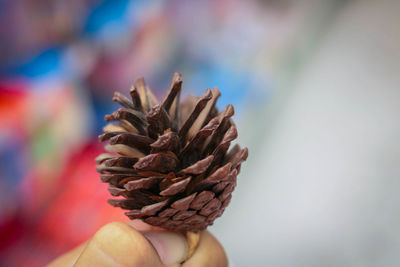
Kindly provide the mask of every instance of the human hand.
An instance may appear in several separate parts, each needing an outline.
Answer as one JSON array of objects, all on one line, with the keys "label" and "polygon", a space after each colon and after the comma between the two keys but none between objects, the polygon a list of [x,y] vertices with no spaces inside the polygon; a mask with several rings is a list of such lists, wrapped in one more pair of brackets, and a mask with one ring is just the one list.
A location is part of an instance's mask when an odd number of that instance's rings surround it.
[{"label": "human hand", "polygon": [[191,257],[185,261],[189,248],[186,238],[181,234],[158,229],[138,221],[128,223],[116,222],[110,223],[104,226],[89,240],[83,244],[59,257],[47,266],[52,267],[77,266],[157,266],[180,266],[187,267],[194,266],[198,267],[207,266],[223,267],[228,265],[226,255],[222,246],[208,231],[201,232],[198,246]]}]

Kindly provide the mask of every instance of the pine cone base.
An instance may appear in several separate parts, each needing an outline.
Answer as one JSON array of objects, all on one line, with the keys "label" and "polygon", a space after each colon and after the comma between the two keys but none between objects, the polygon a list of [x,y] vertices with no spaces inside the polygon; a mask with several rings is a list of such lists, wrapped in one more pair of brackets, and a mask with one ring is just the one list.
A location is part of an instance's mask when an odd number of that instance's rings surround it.
[{"label": "pine cone base", "polygon": [[221,112],[214,106],[221,92],[216,88],[207,90],[201,98],[191,96],[181,103],[179,102],[182,83],[182,76],[175,72],[168,94],[160,104],[142,78],[137,79],[134,87],[130,90],[131,100],[116,91],[113,99],[123,107],[104,118],[109,123],[103,130],[103,134],[99,136],[100,141],[107,142],[105,148],[108,152],[100,155],[96,158],[97,168],[102,181],[109,184],[109,191],[112,196],[119,197],[108,201],[113,206],[128,210],[125,214],[131,219],[140,219],[149,224],[170,230],[183,232],[203,230],[213,223],[215,219],[221,216],[231,199],[236,183],[237,175],[240,171],[241,163],[247,159],[248,149],[242,149],[237,144],[229,150],[231,142],[237,138],[237,129],[231,118],[234,113],[233,106],[229,105]]}]

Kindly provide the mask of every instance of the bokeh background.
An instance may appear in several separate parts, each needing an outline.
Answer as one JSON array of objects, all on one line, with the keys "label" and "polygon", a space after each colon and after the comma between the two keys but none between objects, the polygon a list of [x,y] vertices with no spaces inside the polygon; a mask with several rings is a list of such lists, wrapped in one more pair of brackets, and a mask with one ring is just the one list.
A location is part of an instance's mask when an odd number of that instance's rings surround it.
[{"label": "bokeh background", "polygon": [[136,77],[143,76],[161,100],[174,71],[183,73],[183,94],[201,94],[209,87],[218,87],[223,92],[218,104],[221,108],[230,103],[235,106],[240,143],[249,147],[250,157],[243,167],[231,205],[210,229],[224,245],[232,266],[400,266],[400,30],[399,2],[395,0],[339,0],[335,1],[301,0],[142,1],[114,0],[2,0],[0,4],[0,266],[41,266],[87,239],[106,222],[125,219],[123,212],[106,204],[108,193],[95,170],[94,157],[103,150],[96,139],[104,125],[103,117],[117,107],[110,100],[115,89],[126,94]]}]

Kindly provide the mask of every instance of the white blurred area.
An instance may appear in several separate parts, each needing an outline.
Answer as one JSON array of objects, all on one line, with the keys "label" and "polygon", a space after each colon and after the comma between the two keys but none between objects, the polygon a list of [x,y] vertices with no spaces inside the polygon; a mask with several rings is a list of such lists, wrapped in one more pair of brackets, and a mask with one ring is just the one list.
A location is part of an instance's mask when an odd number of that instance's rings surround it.
[{"label": "white blurred area", "polygon": [[231,205],[221,219],[217,220],[212,230],[222,242],[226,249],[233,266],[400,266],[400,1],[359,0],[350,2],[340,9],[305,65],[286,95],[272,95],[272,108],[265,110],[265,114],[253,114],[261,125],[255,125],[254,120],[243,124],[240,132],[250,134],[249,126],[255,130],[266,128],[265,137],[254,140],[247,136],[242,136],[241,143],[250,144],[250,157],[243,167]]}]

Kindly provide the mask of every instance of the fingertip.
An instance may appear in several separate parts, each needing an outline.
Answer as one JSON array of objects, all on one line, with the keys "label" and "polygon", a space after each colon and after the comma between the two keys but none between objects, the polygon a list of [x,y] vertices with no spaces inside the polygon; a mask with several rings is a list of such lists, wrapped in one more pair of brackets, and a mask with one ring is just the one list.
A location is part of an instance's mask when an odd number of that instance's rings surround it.
[{"label": "fingertip", "polygon": [[187,241],[185,237],[180,233],[168,231],[164,229],[147,224],[140,220],[133,220],[126,223],[132,227],[136,230],[141,232],[152,245],[156,251],[159,256],[162,263],[169,266],[179,264],[183,262],[186,258],[189,252],[189,246]]},{"label": "fingertip", "polygon": [[203,267],[207,266],[212,267],[223,267],[228,266],[228,260],[225,251],[223,247],[219,242],[211,233],[206,230],[201,233],[200,238],[199,244],[192,257],[187,260],[182,266],[185,267]]},{"label": "fingertip", "polygon": [[163,263],[168,266],[173,265],[177,265],[181,263],[185,260],[189,250],[189,247],[185,237],[181,234],[173,232],[165,231],[149,231],[143,233],[144,235],[154,247]]}]

